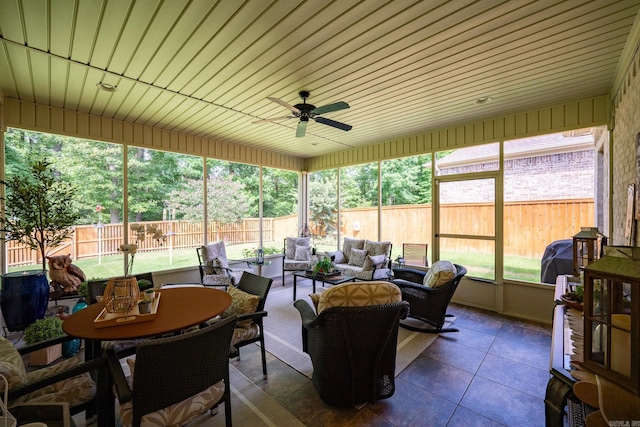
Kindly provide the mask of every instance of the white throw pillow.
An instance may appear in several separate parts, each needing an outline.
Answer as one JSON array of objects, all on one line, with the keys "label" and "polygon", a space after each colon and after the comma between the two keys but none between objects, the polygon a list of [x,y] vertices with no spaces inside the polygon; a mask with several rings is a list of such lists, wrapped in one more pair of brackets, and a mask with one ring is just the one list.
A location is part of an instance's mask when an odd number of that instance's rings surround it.
[{"label": "white throw pillow", "polygon": [[427,272],[424,278],[423,282],[424,286],[436,288],[445,284],[449,281],[455,277],[457,271],[455,267],[452,263],[448,261],[441,260],[435,262]]},{"label": "white throw pillow", "polygon": [[311,257],[311,255],[310,246],[303,246],[297,245],[296,248],[294,260],[299,261],[310,261]]}]

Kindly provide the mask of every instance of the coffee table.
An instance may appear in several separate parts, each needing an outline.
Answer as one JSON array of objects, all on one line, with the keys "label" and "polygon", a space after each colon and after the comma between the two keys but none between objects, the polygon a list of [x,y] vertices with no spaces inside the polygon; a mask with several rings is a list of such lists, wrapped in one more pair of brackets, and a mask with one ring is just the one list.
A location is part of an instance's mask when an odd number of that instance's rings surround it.
[{"label": "coffee table", "polygon": [[303,270],[299,271],[295,271],[293,274],[293,298],[294,302],[296,299],[297,279],[298,277],[312,280],[313,292],[314,294],[316,291],[316,281],[326,284],[336,285],[348,282],[356,281],[355,277],[343,274],[338,275],[334,276],[327,276],[319,274],[314,276],[313,274]]}]

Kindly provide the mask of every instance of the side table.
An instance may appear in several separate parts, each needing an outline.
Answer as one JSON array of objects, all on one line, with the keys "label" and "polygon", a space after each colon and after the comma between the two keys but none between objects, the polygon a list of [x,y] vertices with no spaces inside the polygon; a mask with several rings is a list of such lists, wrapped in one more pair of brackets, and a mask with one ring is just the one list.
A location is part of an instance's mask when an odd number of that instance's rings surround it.
[{"label": "side table", "polygon": [[268,260],[264,260],[263,262],[251,261],[248,262],[249,265],[253,268],[253,267],[257,267],[257,274],[258,276],[262,276],[262,268],[263,266],[267,266],[272,264],[272,261]]}]

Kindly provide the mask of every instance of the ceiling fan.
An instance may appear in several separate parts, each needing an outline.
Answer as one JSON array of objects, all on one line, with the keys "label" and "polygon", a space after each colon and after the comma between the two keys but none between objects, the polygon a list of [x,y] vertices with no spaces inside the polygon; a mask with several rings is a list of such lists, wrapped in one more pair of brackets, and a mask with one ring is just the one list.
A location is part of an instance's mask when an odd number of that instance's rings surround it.
[{"label": "ceiling fan", "polygon": [[307,126],[309,119],[313,119],[318,123],[324,124],[341,130],[348,131],[352,129],[352,126],[320,116],[323,114],[350,108],[348,104],[342,101],[319,107],[306,103],[306,99],[311,95],[308,91],[302,91],[298,93],[304,102],[293,106],[277,98],[266,97],[271,101],[283,106],[291,111],[293,115],[277,117],[255,121],[251,123],[259,123],[270,122],[293,118],[300,118],[296,132],[296,137],[301,137],[305,136]]}]

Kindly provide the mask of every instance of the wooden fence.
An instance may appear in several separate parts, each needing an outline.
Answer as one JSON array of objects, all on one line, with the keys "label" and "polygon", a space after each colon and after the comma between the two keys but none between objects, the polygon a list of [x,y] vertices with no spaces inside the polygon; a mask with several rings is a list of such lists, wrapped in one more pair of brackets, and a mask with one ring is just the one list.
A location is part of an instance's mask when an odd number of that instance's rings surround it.
[{"label": "wooden fence", "polygon": [[[592,226],[594,222],[594,201],[590,200],[573,200],[506,203],[504,207],[504,240],[505,254],[533,258],[541,258],[547,245],[556,240],[571,238],[583,226]],[[401,205],[382,207],[383,239],[390,240],[396,245],[403,243],[430,243],[432,238],[431,223],[431,205]],[[123,228],[121,224],[105,224],[101,229],[91,225],[76,226],[72,239],[54,250],[59,254],[71,254],[72,258],[77,259],[117,254],[123,239]],[[443,233],[466,233],[474,235],[494,235],[494,205],[478,203],[474,204],[454,204],[441,206],[441,229]],[[139,223],[129,225],[156,226],[167,238],[155,240],[148,234],[138,244],[138,251],[153,251],[166,249],[170,238],[173,249],[192,248],[202,244],[203,224],[184,221],[154,221]],[[259,243],[260,234],[259,219],[251,218],[232,224],[223,224],[213,221],[207,226],[208,241],[223,240],[229,244]],[[377,240],[378,228],[378,208],[358,208],[341,210],[341,235]],[[296,214],[284,217],[263,219],[263,242],[265,246],[281,247],[284,237],[298,235],[298,219]],[[35,252],[10,240],[7,244],[7,262],[9,267],[41,263]],[[446,250],[489,252],[494,250],[486,242],[468,239],[463,241],[446,242]],[[136,233],[130,232],[130,243],[136,243]],[[401,254],[401,247],[394,248],[394,254]]]}]

